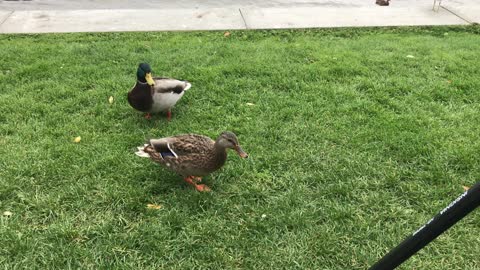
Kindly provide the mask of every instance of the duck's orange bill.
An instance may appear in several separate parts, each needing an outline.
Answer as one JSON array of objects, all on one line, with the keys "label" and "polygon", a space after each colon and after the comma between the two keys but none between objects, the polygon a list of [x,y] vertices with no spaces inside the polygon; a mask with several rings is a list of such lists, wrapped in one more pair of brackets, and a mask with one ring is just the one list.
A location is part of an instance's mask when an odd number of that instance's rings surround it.
[{"label": "duck's orange bill", "polygon": [[239,146],[241,145],[237,145],[236,144],[235,149],[240,157],[244,158],[248,158],[248,154]]}]

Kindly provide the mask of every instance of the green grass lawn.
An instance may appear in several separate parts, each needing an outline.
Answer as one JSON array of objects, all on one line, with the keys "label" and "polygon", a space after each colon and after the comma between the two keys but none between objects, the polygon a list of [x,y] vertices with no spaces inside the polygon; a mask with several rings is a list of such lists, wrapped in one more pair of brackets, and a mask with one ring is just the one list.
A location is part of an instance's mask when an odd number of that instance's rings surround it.
[{"label": "green grass lawn", "polygon": [[[227,38],[220,32],[71,34],[31,35],[0,35],[0,212],[11,211],[13,216],[0,216],[0,264],[3,269],[127,268],[136,269],[365,269],[463,192],[462,185],[470,186],[480,179],[480,32],[478,27],[434,28],[307,30],[301,31],[234,31]],[[214,190],[210,193],[199,193],[184,183],[180,177],[147,160],[134,155],[135,148],[148,138],[193,132],[215,137],[223,130],[234,131],[251,158],[244,160],[231,151],[225,168],[204,179]],[[480,214],[478,210],[467,217],[403,265],[402,269],[480,269]],[[175,107],[171,123],[162,114],[148,121],[127,105],[126,94],[135,82],[136,67],[140,61],[150,62],[155,75],[188,79],[194,86]],[[161,205],[161,209],[146,209],[149,203]],[[81,143],[73,143],[75,136],[81,136]],[[109,96],[115,97],[113,105],[108,102]]]}]

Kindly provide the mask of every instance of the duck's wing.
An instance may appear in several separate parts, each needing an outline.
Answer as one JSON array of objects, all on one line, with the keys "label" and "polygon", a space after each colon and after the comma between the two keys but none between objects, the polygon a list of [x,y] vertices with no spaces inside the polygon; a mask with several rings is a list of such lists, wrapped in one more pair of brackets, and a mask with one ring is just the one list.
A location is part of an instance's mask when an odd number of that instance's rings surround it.
[{"label": "duck's wing", "polygon": [[154,78],[155,84],[153,88],[155,93],[169,93],[174,92],[172,93],[180,94],[184,91],[187,91],[191,86],[191,85],[188,81],[180,80],[169,78],[156,77]]},{"label": "duck's wing", "polygon": [[160,139],[154,139],[150,140],[150,145],[154,148],[156,152],[161,153],[162,156],[172,156],[176,158],[187,156],[193,154],[197,154],[208,153],[212,148],[215,142],[208,137],[200,135],[194,134],[187,134],[183,135],[174,136]]},{"label": "duck's wing", "polygon": [[171,149],[170,144],[168,140],[170,138],[163,138],[161,139],[153,139],[149,141],[149,143],[142,145],[144,146],[137,147],[138,151],[134,153],[138,156],[149,158],[160,163],[165,164],[166,160],[175,159],[179,158],[175,151]]}]

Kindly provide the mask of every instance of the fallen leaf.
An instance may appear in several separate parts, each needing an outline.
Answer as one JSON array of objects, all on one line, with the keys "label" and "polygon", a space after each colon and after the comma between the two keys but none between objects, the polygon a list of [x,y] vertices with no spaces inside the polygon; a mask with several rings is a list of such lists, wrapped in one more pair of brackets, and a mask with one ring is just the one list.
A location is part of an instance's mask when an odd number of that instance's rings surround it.
[{"label": "fallen leaf", "polygon": [[73,241],[78,243],[82,243],[88,240],[89,238],[85,236],[80,236],[73,238]]},{"label": "fallen leaf", "polygon": [[110,96],[108,100],[109,103],[112,104],[113,104],[114,100],[114,97],[112,96]]},{"label": "fallen leaf", "polygon": [[452,81],[451,80],[447,80],[447,82],[449,85]]},{"label": "fallen leaf", "polygon": [[405,57],[410,58],[416,58],[412,55],[408,55]]},{"label": "fallen leaf", "polygon": [[464,190],[465,191],[467,191],[471,188],[467,186],[466,186],[462,186]]},{"label": "fallen leaf", "polygon": [[79,143],[81,141],[81,137],[79,136],[77,137],[75,137],[74,140],[75,143]]},{"label": "fallen leaf", "polygon": [[246,105],[250,106],[254,106],[256,104],[252,103],[246,103]]},{"label": "fallen leaf", "polygon": [[13,215],[13,213],[9,211],[4,211],[3,214],[3,216],[9,217]]},{"label": "fallen leaf", "polygon": [[147,208],[152,209],[157,209],[157,210],[162,208],[162,205],[152,204],[147,204]]},{"label": "fallen leaf", "polygon": [[230,32],[228,31],[227,31],[224,33],[224,37],[229,37],[230,36]]}]

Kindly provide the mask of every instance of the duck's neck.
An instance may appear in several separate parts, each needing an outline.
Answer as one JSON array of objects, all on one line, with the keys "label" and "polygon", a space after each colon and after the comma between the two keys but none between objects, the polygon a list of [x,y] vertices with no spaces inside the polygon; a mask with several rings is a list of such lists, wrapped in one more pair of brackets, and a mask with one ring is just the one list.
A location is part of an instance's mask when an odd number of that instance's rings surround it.
[{"label": "duck's neck", "polygon": [[219,168],[219,167],[223,166],[227,158],[227,153],[226,148],[222,146],[217,142],[216,142],[214,146],[213,153],[213,157],[215,165]]},{"label": "duck's neck", "polygon": [[141,79],[137,79],[137,84],[146,85],[147,83],[145,79],[143,79],[143,82]]},{"label": "duck's neck", "polygon": [[135,86],[136,88],[141,89],[146,92],[151,93],[152,95],[154,94],[150,92],[152,91],[152,87],[146,82],[143,82],[139,80],[137,80],[137,82]]}]

